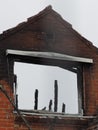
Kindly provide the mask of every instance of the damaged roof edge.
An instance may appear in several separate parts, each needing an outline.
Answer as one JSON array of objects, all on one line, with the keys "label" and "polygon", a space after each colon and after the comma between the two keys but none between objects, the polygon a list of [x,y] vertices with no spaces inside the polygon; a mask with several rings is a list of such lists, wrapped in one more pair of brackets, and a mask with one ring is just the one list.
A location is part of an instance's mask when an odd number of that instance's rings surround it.
[{"label": "damaged roof edge", "polygon": [[4,32],[0,34],[0,40],[1,40],[7,36],[12,35],[10,34],[16,33],[16,32],[21,30],[22,29],[30,23],[35,22],[45,15],[49,14],[50,13],[55,16],[56,16],[57,19],[61,22],[68,27],[70,27],[71,29],[72,25],[70,23],[63,19],[61,15],[54,10],[53,10],[51,5],[48,6],[44,9],[38,13],[28,18],[27,19],[27,20],[20,23],[14,27],[11,28],[4,31],[2,31]]},{"label": "damaged roof edge", "polygon": [[93,59],[88,58],[78,57],[67,55],[58,53],[50,52],[43,52],[31,51],[27,51],[15,50],[7,49],[6,51],[6,55],[16,55],[27,56],[32,57],[45,58],[54,59],[68,61],[72,61],[86,63],[93,63]]}]

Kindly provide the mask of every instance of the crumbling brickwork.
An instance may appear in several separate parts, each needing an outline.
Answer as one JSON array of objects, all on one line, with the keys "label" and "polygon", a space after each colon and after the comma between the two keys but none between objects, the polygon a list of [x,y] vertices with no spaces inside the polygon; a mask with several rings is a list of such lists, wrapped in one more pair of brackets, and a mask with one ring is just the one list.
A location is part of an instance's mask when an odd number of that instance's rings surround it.
[{"label": "crumbling brickwork", "polygon": [[[0,92],[0,129],[3,130],[13,130],[14,128],[14,121],[13,108],[5,94],[6,93]],[[0,87],[2,87],[2,85],[10,97],[13,97],[12,91],[13,90],[9,89],[9,87],[8,83],[3,80],[1,80],[0,83]]]},{"label": "crumbling brickwork", "polygon": [[[27,22],[21,24],[16,27],[6,31],[0,35],[0,91],[0,130],[28,130],[26,129],[33,130],[88,130],[97,130],[98,128],[97,116],[98,114],[98,62],[98,49],[74,30],[70,24],[63,20],[61,16],[57,13],[49,6],[44,10],[37,15],[33,17],[29,18]],[[45,61],[48,65],[50,63],[54,65],[56,64],[61,65],[57,60],[52,60],[43,58],[23,56],[19,55],[7,55],[7,50],[9,49],[14,50],[43,52],[52,52],[72,56],[84,58],[88,58],[93,60],[93,63],[89,63],[65,61],[60,62],[66,67],[71,66],[79,67],[82,66],[81,76],[82,77],[81,98],[82,104],[80,109],[82,109],[82,113],[79,113],[79,115],[60,115],[56,116],[52,115],[53,116],[47,115],[39,115],[33,114],[23,113],[19,111],[15,108],[13,93],[14,75],[14,61],[17,60],[21,62],[33,63],[35,62],[43,65]],[[5,91],[2,90],[2,86],[3,87]]]}]

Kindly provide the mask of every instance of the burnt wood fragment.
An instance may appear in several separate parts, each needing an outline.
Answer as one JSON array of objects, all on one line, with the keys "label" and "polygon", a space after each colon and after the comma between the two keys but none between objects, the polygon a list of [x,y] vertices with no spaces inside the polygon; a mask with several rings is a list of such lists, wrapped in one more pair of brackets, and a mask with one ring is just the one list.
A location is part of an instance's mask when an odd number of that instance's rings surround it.
[{"label": "burnt wood fragment", "polygon": [[38,89],[36,89],[35,92],[35,103],[34,110],[37,110],[38,108]]},{"label": "burnt wood fragment", "polygon": [[57,112],[58,106],[58,85],[57,80],[55,80],[54,85],[54,112]]},{"label": "burnt wood fragment", "polygon": [[52,100],[50,100],[49,105],[49,111],[53,110],[52,109]]},{"label": "burnt wood fragment", "polygon": [[17,87],[17,75],[14,75],[14,79],[15,87]]},{"label": "burnt wood fragment", "polygon": [[46,110],[46,107],[45,107],[41,109],[43,110],[42,111]]},{"label": "burnt wood fragment", "polygon": [[18,110],[18,94],[16,94],[16,107]]},{"label": "burnt wood fragment", "polygon": [[65,104],[63,102],[62,107],[62,113],[65,113]]}]

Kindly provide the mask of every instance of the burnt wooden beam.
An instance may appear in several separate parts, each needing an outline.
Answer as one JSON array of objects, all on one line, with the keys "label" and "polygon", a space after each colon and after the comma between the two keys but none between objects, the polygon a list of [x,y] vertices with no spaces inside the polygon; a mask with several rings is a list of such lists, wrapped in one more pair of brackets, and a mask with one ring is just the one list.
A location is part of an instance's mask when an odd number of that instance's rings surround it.
[{"label": "burnt wooden beam", "polygon": [[14,75],[14,79],[15,87],[17,87],[17,75]]},{"label": "burnt wooden beam", "polygon": [[49,105],[49,111],[53,110],[52,109],[52,100],[50,100]]},{"label": "burnt wooden beam", "polygon": [[13,78],[14,85],[13,90],[16,97],[17,89],[17,75],[14,75]]},{"label": "burnt wooden beam", "polygon": [[23,56],[36,57],[43,58],[54,59],[68,61],[72,61],[86,63],[93,63],[93,59],[90,58],[78,57],[73,56],[64,54],[57,53],[51,52],[44,52],[30,51],[25,51],[15,50],[7,49],[6,52],[7,57],[9,55],[18,55]]},{"label": "burnt wooden beam", "polygon": [[[78,67],[77,77],[77,81],[78,95],[78,111],[81,115],[83,113],[84,107],[84,99],[83,90],[84,92],[83,87],[83,67]],[[87,65],[87,67],[88,67],[88,66]]]},{"label": "burnt wooden beam", "polygon": [[57,80],[55,80],[54,85],[54,112],[57,112],[58,106],[58,85]]},{"label": "burnt wooden beam", "polygon": [[63,102],[62,107],[62,113],[65,113],[65,104]]},{"label": "burnt wooden beam", "polygon": [[16,107],[18,110],[18,94],[16,94]]},{"label": "burnt wooden beam", "polygon": [[13,89],[14,93],[15,104],[17,109],[18,109],[18,100],[17,87],[17,75],[14,75],[13,81],[14,79],[14,85]]},{"label": "burnt wooden beam", "polygon": [[38,108],[38,89],[36,89],[35,92],[35,103],[34,110],[37,110]]}]

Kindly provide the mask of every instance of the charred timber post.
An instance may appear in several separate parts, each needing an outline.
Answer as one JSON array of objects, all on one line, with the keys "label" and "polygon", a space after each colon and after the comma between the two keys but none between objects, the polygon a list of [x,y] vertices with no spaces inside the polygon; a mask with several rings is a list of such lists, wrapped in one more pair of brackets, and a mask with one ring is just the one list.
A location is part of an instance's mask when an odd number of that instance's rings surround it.
[{"label": "charred timber post", "polygon": [[62,107],[62,113],[65,113],[65,104],[63,102]]},{"label": "charred timber post", "polygon": [[[16,93],[17,93],[17,75],[14,75],[14,83],[15,85],[14,85],[14,89],[13,89],[15,96],[16,96]],[[16,98],[16,97],[15,97]],[[16,99],[15,99],[16,100]],[[15,102],[16,102],[16,101]]]},{"label": "charred timber post", "polygon": [[52,100],[50,100],[49,105],[49,111],[53,110],[52,109]]},{"label": "charred timber post", "polygon": [[17,75],[14,75],[14,77],[15,89],[17,86]]},{"label": "charred timber post", "polygon": [[58,84],[57,80],[55,80],[54,85],[54,112],[57,112],[58,106]]},{"label": "charred timber post", "polygon": [[35,104],[34,109],[37,110],[38,108],[38,89],[36,89],[35,92]]},{"label": "charred timber post", "polygon": [[16,107],[18,110],[18,95],[16,93]]}]

